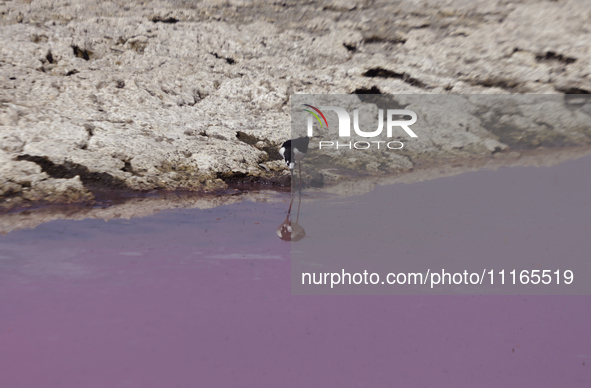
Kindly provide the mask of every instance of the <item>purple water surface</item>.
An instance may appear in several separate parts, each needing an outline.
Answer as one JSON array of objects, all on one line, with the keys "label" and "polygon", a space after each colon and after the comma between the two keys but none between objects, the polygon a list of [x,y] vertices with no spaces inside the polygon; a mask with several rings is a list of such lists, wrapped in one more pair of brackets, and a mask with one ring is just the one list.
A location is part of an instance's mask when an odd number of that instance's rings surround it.
[{"label": "purple water surface", "polygon": [[[475,294],[488,295],[591,295],[591,180],[587,178],[591,169],[591,157],[587,156],[555,165],[541,167],[525,166],[503,167],[493,171],[488,169],[414,183],[378,186],[369,193],[352,197],[317,199],[303,204],[299,220],[309,237],[292,246],[292,293],[302,295],[358,294],[393,295]],[[331,284],[330,273],[361,273],[365,271],[381,277],[373,284]],[[485,273],[486,282],[464,282],[430,285],[427,273],[440,275],[444,270],[448,275],[468,273],[480,276]],[[384,283],[387,273],[418,273],[424,274],[427,281],[422,285]],[[316,284],[302,281],[302,273],[314,273],[318,275]],[[537,270],[537,274],[546,273],[546,280],[526,279]],[[319,277],[322,273],[329,274],[326,283]],[[570,283],[564,275],[568,270],[572,276]],[[504,270],[504,283],[499,273]]]},{"label": "purple water surface", "polygon": [[274,232],[284,219],[289,203],[286,197],[285,203],[261,204],[248,202],[206,210],[166,211],[152,217],[128,220],[53,221],[31,230],[21,230],[0,237],[0,386],[13,388],[198,387],[566,387],[591,386],[590,297],[422,296],[292,296],[290,292],[290,242],[281,241]]}]

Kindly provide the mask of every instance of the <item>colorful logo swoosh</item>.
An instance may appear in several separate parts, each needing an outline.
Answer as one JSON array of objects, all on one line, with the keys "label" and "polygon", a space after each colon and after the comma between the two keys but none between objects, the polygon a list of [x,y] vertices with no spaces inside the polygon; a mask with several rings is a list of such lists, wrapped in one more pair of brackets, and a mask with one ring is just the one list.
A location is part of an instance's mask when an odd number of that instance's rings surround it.
[{"label": "colorful logo swoosh", "polygon": [[[304,106],[312,109],[313,110],[305,109],[302,110],[310,113],[317,119],[321,126],[322,128],[326,123],[326,128],[328,128],[328,124],[326,119],[323,113],[317,108],[313,106],[306,104],[301,104]],[[320,117],[314,112],[316,112],[321,116],[324,121],[324,125],[323,123],[320,119]]]}]

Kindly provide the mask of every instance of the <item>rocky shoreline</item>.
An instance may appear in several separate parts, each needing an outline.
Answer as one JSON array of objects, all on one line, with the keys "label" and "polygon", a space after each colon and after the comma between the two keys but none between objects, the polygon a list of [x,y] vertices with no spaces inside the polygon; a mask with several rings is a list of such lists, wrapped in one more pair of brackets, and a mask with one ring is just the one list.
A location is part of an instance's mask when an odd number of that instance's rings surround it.
[{"label": "rocky shoreline", "polygon": [[[242,201],[284,203],[287,211],[291,197],[289,189],[284,187],[279,189],[263,185],[238,185],[233,188],[208,193],[196,192],[178,192],[162,190],[145,195],[109,191],[101,192],[97,201],[92,201],[92,207],[85,203],[63,204],[57,203],[16,210],[0,215],[0,235],[24,228],[33,228],[41,224],[58,219],[81,220],[89,218],[106,220],[117,219],[127,219],[150,216],[167,209],[210,209],[220,206],[234,204]],[[371,176],[355,179],[342,180],[332,185],[328,185],[322,188],[311,188],[306,190],[302,197],[302,203],[329,198],[339,199],[370,193],[377,185],[410,184],[482,170],[495,170],[502,167],[535,167],[552,166],[568,161],[591,155],[591,146],[544,149],[497,154],[493,157],[458,161],[451,160],[444,164],[436,165],[425,165],[415,170],[386,176]]]},{"label": "rocky shoreline", "polygon": [[[341,0],[310,2],[233,1],[158,1],[106,2],[41,0],[37,1],[0,1],[0,208],[7,209],[43,203],[92,202],[94,189],[141,190],[170,190],[219,191],[236,182],[251,182],[282,186],[289,185],[289,176],[276,150],[290,135],[290,96],[294,94],[340,94],[363,93],[404,94],[486,94],[531,93],[589,94],[591,90],[591,13],[587,0],[553,1],[486,1],[478,0],[372,1]],[[432,143],[419,154],[406,154],[399,173],[416,169],[427,154],[434,165],[453,159],[456,163],[508,154],[518,149],[565,146],[556,142],[550,127],[547,136],[519,139],[519,148],[499,131],[484,128],[473,135],[500,146],[479,148],[457,146],[452,152],[440,143]],[[591,134],[581,130],[568,146],[581,147],[591,143]]]}]

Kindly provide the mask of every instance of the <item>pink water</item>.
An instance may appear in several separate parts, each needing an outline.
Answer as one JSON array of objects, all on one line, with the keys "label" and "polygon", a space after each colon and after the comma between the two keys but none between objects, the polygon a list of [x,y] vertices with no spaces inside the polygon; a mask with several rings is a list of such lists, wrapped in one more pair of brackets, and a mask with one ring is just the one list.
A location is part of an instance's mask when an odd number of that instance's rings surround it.
[{"label": "pink water", "polygon": [[207,387],[591,387],[591,313],[589,297],[359,296],[291,296],[290,291],[290,243],[278,239],[275,230],[284,219],[288,202],[275,204],[242,203],[210,210],[167,211],[148,218],[105,222],[97,220],[49,222],[35,229],[14,232],[0,238],[0,386],[14,388]]}]

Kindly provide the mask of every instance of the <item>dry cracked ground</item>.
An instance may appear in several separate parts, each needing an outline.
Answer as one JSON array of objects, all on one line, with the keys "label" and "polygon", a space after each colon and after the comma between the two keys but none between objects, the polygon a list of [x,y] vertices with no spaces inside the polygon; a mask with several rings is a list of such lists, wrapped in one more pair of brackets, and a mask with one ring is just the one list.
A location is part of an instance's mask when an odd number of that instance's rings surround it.
[{"label": "dry cracked ground", "polygon": [[[367,1],[354,0],[300,1],[120,1],[0,0],[0,205],[5,209],[43,202],[74,202],[91,200],[95,189],[153,190],[158,189],[216,190],[238,181],[283,185],[290,180],[276,149],[290,136],[290,96],[296,94],[347,94],[356,93],[411,94],[589,94],[591,90],[591,8],[588,0],[463,0]],[[403,171],[412,171],[427,154],[433,163],[440,159],[468,160],[505,154],[518,159],[517,151],[534,151],[542,147],[588,147],[591,143],[591,133],[584,125],[591,115],[589,102],[585,99],[568,119],[579,124],[575,133],[562,133],[557,144],[553,126],[539,126],[536,136],[524,136],[475,122],[469,136],[457,137],[453,126],[446,126],[415,150],[407,150],[395,164]]]}]

